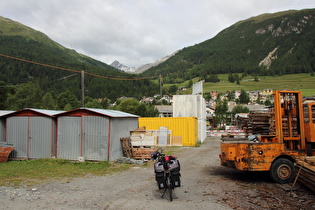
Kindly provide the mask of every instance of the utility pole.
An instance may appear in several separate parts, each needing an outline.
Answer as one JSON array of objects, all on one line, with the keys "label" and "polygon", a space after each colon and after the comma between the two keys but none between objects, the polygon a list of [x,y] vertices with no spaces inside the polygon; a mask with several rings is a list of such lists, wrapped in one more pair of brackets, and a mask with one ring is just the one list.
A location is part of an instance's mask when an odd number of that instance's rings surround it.
[{"label": "utility pole", "polygon": [[160,96],[162,99],[162,77],[161,73],[159,77],[160,81]]},{"label": "utility pole", "polygon": [[85,99],[84,90],[84,72],[82,69],[81,74],[81,91],[82,97],[81,95],[82,105],[82,109],[84,106],[84,97]]}]

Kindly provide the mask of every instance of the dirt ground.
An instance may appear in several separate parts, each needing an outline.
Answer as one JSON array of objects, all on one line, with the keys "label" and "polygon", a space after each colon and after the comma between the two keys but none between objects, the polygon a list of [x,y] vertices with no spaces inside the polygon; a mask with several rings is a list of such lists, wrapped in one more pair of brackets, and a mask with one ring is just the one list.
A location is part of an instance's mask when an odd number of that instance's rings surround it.
[{"label": "dirt ground", "polygon": [[209,138],[199,147],[185,147],[179,150],[176,154],[181,163],[181,175],[182,186],[175,189],[173,202],[170,202],[168,196],[161,198],[162,190],[158,190],[154,177],[153,167],[134,167],[129,170],[119,173],[97,177],[91,176],[70,180],[64,180],[27,188],[21,188],[15,189],[7,187],[0,187],[0,209],[114,209],[191,209],[285,209],[315,209],[315,194],[309,191],[299,184],[295,186],[292,193],[290,193],[291,185],[279,185],[271,182],[267,173],[246,173],[220,166],[220,161],[218,156],[220,151],[220,139]]}]

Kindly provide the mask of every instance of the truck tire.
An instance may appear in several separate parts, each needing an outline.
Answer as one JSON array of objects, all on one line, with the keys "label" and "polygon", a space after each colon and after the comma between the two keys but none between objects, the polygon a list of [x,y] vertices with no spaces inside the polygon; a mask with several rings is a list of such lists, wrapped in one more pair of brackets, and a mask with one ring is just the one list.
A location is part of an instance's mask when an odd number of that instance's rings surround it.
[{"label": "truck tire", "polygon": [[293,162],[285,158],[279,158],[272,163],[270,170],[270,176],[272,179],[274,181],[281,184],[288,183],[292,182],[294,179],[296,175],[296,174]]}]

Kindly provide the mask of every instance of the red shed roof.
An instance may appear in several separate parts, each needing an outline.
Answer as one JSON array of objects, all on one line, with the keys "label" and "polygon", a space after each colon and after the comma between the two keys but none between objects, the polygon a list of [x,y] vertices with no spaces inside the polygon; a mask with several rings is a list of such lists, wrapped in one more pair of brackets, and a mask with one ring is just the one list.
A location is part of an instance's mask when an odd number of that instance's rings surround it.
[{"label": "red shed roof", "polygon": [[115,118],[138,118],[139,116],[124,112],[116,110],[103,109],[89,108],[81,108],[73,110],[66,112],[64,112],[56,115],[78,115],[89,112],[97,115],[101,115],[110,117]]}]

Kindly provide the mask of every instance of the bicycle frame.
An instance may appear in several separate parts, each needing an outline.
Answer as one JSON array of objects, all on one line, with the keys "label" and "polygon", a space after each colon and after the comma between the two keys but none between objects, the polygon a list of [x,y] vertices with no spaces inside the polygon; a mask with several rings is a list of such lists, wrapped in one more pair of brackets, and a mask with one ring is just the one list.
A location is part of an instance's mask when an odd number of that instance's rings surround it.
[{"label": "bicycle frame", "polygon": [[172,183],[173,183],[172,176],[171,172],[169,170],[165,170],[164,172],[164,176],[165,186],[166,186],[163,193],[161,197],[163,198],[167,190],[169,190],[170,200],[172,201],[173,199],[172,192],[174,189],[174,187]]}]

